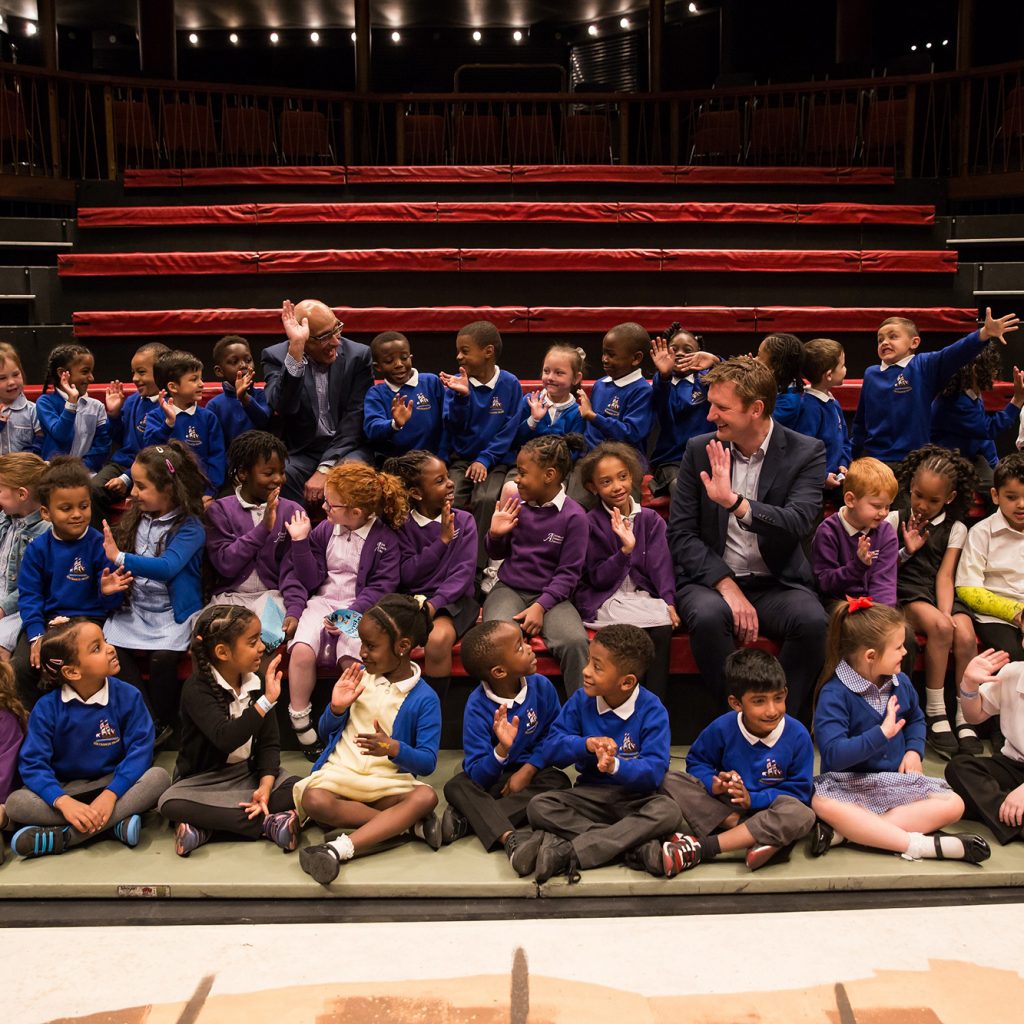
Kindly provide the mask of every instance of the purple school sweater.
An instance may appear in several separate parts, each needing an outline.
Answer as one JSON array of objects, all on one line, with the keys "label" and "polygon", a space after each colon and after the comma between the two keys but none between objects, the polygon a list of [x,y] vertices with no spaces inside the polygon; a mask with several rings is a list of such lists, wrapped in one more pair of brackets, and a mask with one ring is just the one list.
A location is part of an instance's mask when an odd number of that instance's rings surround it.
[{"label": "purple school sweater", "polygon": [[565,497],[561,510],[551,505],[539,508],[525,503],[521,505],[517,524],[509,534],[494,538],[489,532],[484,540],[489,557],[505,559],[498,572],[498,580],[514,589],[539,594],[537,601],[546,612],[562,601],[570,599],[580,580],[587,549],[588,532],[586,514],[581,506],[571,498]]},{"label": "purple school sweater", "polygon": [[[399,591],[401,558],[398,535],[379,518],[373,522],[362,549],[357,574],[356,589],[357,595],[350,605],[351,610],[364,613],[382,597]],[[292,542],[282,564],[281,573],[284,577],[294,575],[303,587],[307,595],[316,591],[328,577],[327,548],[334,526],[326,519],[316,526],[305,540]]]},{"label": "purple school sweater", "polygon": [[574,602],[584,622],[592,621],[605,601],[615,593],[628,574],[637,588],[674,605],[675,599],[673,565],[667,542],[667,527],[665,521],[652,509],[641,509],[632,521],[636,543],[630,555],[622,555],[621,542],[611,529],[611,517],[602,503],[587,513],[589,532],[585,568]]},{"label": "purple school sweater", "polygon": [[18,720],[12,712],[5,708],[0,708],[0,804],[5,803],[8,797],[15,787],[19,751],[24,739],[24,734]]},{"label": "purple school sweater", "polygon": [[450,543],[444,545],[440,540],[441,526],[439,522],[429,522],[424,526],[418,525],[411,514],[398,536],[401,559],[400,580],[402,592],[414,595],[422,594],[437,610],[473,594],[478,542],[475,520],[471,514],[459,509],[454,509],[454,537]]},{"label": "purple school sweater", "polygon": [[884,520],[878,528],[868,532],[872,548],[879,552],[871,566],[866,566],[857,556],[858,535],[850,536],[835,512],[825,519],[817,528],[812,543],[812,566],[820,591],[826,598],[841,599],[846,596],[869,596],[877,603],[892,606],[896,606],[897,567],[899,545],[895,530]]},{"label": "purple school sweater", "polygon": [[292,542],[284,524],[302,507],[296,502],[283,498],[279,499],[275,529],[272,536],[261,522],[253,525],[251,513],[242,507],[237,496],[233,494],[213,502],[208,508],[206,518],[207,550],[211,565],[222,578],[214,590],[214,595],[236,590],[254,570],[268,590],[280,590],[284,600],[286,616],[299,617],[305,607],[307,595],[304,586],[292,575],[282,575],[282,564]]}]

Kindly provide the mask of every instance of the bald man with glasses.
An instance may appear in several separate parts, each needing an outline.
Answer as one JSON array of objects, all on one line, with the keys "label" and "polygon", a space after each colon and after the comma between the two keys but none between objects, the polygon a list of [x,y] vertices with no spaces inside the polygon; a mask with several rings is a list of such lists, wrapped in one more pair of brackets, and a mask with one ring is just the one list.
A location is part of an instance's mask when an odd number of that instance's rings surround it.
[{"label": "bald man with glasses", "polygon": [[345,461],[373,462],[362,431],[364,397],[372,382],[370,349],[340,335],[344,325],[324,302],[307,299],[295,304],[286,299],[282,306],[282,323],[287,340],[269,347],[261,353],[266,399],[288,451],[285,482],[281,495],[314,504],[323,501],[325,474],[333,465]]}]

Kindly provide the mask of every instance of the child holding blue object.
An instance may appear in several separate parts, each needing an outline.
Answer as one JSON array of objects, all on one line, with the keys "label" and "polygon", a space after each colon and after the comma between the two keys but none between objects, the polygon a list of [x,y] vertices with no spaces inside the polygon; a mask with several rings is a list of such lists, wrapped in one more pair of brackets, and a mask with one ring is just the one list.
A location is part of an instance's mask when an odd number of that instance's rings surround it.
[{"label": "child holding blue object", "polygon": [[825,338],[816,338],[806,343],[803,350],[803,375],[807,380],[793,430],[823,441],[826,452],[826,476],[824,490],[839,488],[851,461],[851,446],[845,415],[838,401],[832,394],[832,388],[842,385],[847,373],[844,350],[838,342]]},{"label": "child holding blue object", "polygon": [[80,344],[63,344],[55,347],[49,354],[42,395],[36,404],[38,420],[44,434],[40,454],[47,462],[59,455],[79,456],[91,473],[97,472],[103,465],[109,453],[111,438],[107,412],[104,403],[88,396],[88,388],[93,381],[94,357],[90,350]]},{"label": "child holding blue object", "polygon": [[902,461],[910,452],[928,443],[931,427],[931,403],[955,372],[978,356],[988,339],[998,339],[1005,345],[1005,334],[1018,330],[1019,319],[1014,313],[994,320],[990,309],[986,309],[986,319],[981,329],[936,352],[915,354],[921,340],[914,322],[902,317],[890,317],[878,329],[878,353],[881,364],[866,368],[851,436],[853,456],[870,455],[891,465]]},{"label": "child holding blue object", "polygon": [[775,422],[794,429],[800,411],[803,393],[802,363],[803,359],[803,346],[796,336],[786,333],[772,333],[762,340],[756,358],[771,370],[776,379],[777,395],[772,417]]},{"label": "child holding blue object", "polygon": [[233,334],[222,337],[214,346],[212,355],[215,377],[222,382],[222,392],[211,399],[205,408],[216,416],[222,427],[224,444],[227,448],[236,437],[250,430],[268,430],[270,423],[270,413],[263,390],[255,386],[254,362],[249,344],[243,336]]},{"label": "child holding blue object", "polygon": [[375,336],[370,345],[375,376],[384,377],[383,381],[370,387],[364,399],[363,432],[372,445],[377,460],[401,455],[412,450],[425,450],[442,455],[442,413],[444,402],[444,390],[439,378],[433,374],[420,372],[414,368],[409,342],[405,335],[395,331],[385,331]]},{"label": "child holding blue object", "polygon": [[42,446],[43,432],[39,422],[35,403],[29,401],[24,394],[24,374],[20,358],[15,347],[5,342],[0,342],[0,455],[19,452],[32,452],[38,454]]},{"label": "child holding blue object", "polygon": [[144,442],[146,446],[162,444],[172,438],[178,440],[192,452],[208,482],[205,494],[207,499],[213,500],[225,481],[225,441],[220,422],[212,412],[198,404],[203,395],[202,362],[190,353],[178,349],[158,356],[154,370],[157,386],[163,390],[158,398],[158,408],[151,410],[145,421]]},{"label": "child holding blue object", "polygon": [[536,673],[536,656],[519,628],[510,622],[494,620],[473,627],[461,643],[461,658],[470,677],[481,681],[468,699],[463,722],[463,769],[443,787],[448,806],[441,819],[441,841],[444,846],[473,832],[488,853],[501,846],[515,867],[515,849],[530,834],[520,830],[527,822],[527,805],[537,793],[570,788],[570,780],[561,770],[546,765],[543,746],[560,709],[557,693],[548,678]]}]

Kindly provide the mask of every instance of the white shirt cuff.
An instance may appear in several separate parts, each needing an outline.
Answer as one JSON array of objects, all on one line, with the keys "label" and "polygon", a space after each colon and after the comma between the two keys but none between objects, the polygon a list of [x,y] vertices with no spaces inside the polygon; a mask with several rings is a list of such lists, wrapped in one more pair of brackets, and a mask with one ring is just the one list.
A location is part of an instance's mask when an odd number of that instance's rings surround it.
[{"label": "white shirt cuff", "polygon": [[508,762],[509,758],[508,756],[503,757],[499,756],[497,752],[497,748],[492,749],[492,753],[495,759],[499,763],[504,765]]},{"label": "white shirt cuff", "polygon": [[614,763],[612,771],[610,774],[614,775],[618,773],[620,766],[620,761],[618,757],[614,758]]},{"label": "white shirt cuff", "polygon": [[65,409],[69,411],[76,412],[78,407],[76,403],[72,403],[67,400],[65,404]]},{"label": "white shirt cuff", "polygon": [[296,360],[288,353],[285,354],[284,365],[286,372],[293,376],[299,377],[303,376],[306,363],[305,356],[301,362]]}]

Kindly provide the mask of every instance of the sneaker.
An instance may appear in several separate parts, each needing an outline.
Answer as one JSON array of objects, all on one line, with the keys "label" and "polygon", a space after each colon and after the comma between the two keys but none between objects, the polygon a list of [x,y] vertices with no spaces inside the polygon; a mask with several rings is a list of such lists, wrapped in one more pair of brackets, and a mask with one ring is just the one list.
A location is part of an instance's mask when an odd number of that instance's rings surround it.
[{"label": "sneaker", "polygon": [[333,847],[327,844],[320,844],[302,848],[299,852],[299,863],[302,870],[316,881],[322,885],[328,885],[336,879],[339,873],[341,861]]},{"label": "sneaker", "polygon": [[810,853],[812,857],[821,857],[829,851],[834,835],[834,829],[826,823],[820,819],[816,819],[815,824],[811,832]]},{"label": "sneaker", "polygon": [[959,754],[969,756],[981,756],[984,752],[984,746],[973,727],[965,723],[955,727],[955,734],[957,739]]},{"label": "sneaker", "polygon": [[26,826],[15,832],[10,845],[17,856],[28,858],[63,853],[67,847],[70,835],[70,826]]},{"label": "sneaker", "polygon": [[115,837],[130,848],[134,848],[138,845],[141,835],[142,820],[140,814],[134,814],[117,822],[113,829]]},{"label": "sneaker", "polygon": [[186,857],[200,846],[208,842],[212,837],[212,831],[193,826],[186,822],[179,822],[176,828],[175,835],[175,852],[178,856]]},{"label": "sneaker", "polygon": [[662,859],[664,876],[670,878],[699,864],[702,859],[702,851],[700,841],[695,836],[676,833],[673,838],[662,844]]},{"label": "sneaker", "polygon": [[570,843],[551,833],[544,833],[538,854],[535,867],[537,884],[543,884],[556,875],[565,874],[570,874],[570,884],[574,884],[571,875],[574,852]]},{"label": "sneaker", "polygon": [[[959,744],[956,736],[949,724],[945,715],[926,715],[925,718],[927,730],[926,735],[926,744],[938,755],[945,760],[949,760],[959,752]],[[947,728],[943,731],[936,731],[935,726],[944,723]]]},{"label": "sneaker", "polygon": [[469,831],[469,821],[457,810],[452,805],[448,805],[443,813],[441,820],[441,845],[446,846],[466,836]]},{"label": "sneaker", "polygon": [[263,824],[263,837],[277,844],[283,852],[292,852],[297,848],[299,840],[299,829],[298,814],[294,809],[289,811],[271,814],[266,817]]},{"label": "sneaker", "polygon": [[535,869],[539,851],[545,834],[544,831],[517,830],[510,835],[504,844],[504,848],[511,865],[519,877],[524,877],[533,873]]},{"label": "sneaker", "polygon": [[440,821],[435,814],[432,812],[414,826],[414,833],[425,842],[432,850],[437,851],[442,846],[442,829]]},{"label": "sneaker", "polygon": [[782,847],[766,844],[751,847],[747,852],[745,859],[746,864],[749,870],[754,871],[762,867],[771,861],[780,851]]}]

